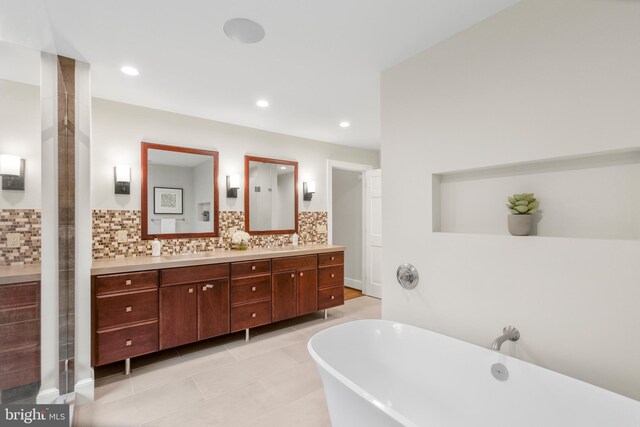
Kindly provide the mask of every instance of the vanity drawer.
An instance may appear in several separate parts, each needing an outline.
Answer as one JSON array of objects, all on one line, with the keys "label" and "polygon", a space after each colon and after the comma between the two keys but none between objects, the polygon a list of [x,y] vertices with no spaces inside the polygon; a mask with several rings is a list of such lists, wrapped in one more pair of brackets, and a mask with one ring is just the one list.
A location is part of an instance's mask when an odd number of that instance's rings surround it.
[{"label": "vanity drawer", "polygon": [[231,277],[237,277],[269,273],[271,272],[271,260],[255,260],[257,261],[240,262],[236,262],[231,264]]},{"label": "vanity drawer", "polygon": [[158,289],[141,291],[108,296],[100,296],[96,298],[96,316],[98,330],[150,320],[158,319]]},{"label": "vanity drawer", "polygon": [[158,283],[158,271],[147,271],[145,272],[125,273],[121,274],[105,275],[95,277],[95,289],[97,295],[111,293],[122,292],[157,287]]},{"label": "vanity drawer", "polygon": [[232,306],[257,300],[271,299],[271,274],[242,278],[236,278],[232,279],[231,296],[231,300]]},{"label": "vanity drawer", "polygon": [[158,351],[158,322],[154,321],[148,323],[97,333],[97,361],[96,365],[102,365]]},{"label": "vanity drawer", "polygon": [[0,310],[27,305],[35,305],[37,302],[38,282],[32,282],[30,283],[25,283],[0,286]]},{"label": "vanity drawer", "polygon": [[271,322],[271,301],[269,300],[246,304],[231,308],[231,331],[233,332],[249,328],[260,326]]},{"label": "vanity drawer", "polygon": [[29,321],[26,321],[0,325],[0,351],[12,351],[18,348],[38,344],[40,335],[40,324],[39,320],[33,320]]},{"label": "vanity drawer", "polygon": [[309,256],[302,256],[281,258],[277,258],[272,260],[272,271],[274,272],[291,270],[304,268],[315,267],[317,266],[317,255],[311,255]]},{"label": "vanity drawer", "polygon": [[161,286],[172,285],[190,284],[200,282],[205,282],[211,280],[224,279],[229,277],[229,266],[228,262],[223,264],[215,264],[167,269],[161,270],[161,275],[160,280]]},{"label": "vanity drawer", "polygon": [[323,267],[319,268],[319,288],[329,287],[331,286],[342,285],[344,280],[344,265],[337,265],[335,266]]},{"label": "vanity drawer", "polygon": [[324,253],[318,254],[318,260],[319,266],[328,266],[344,264],[344,252],[340,251],[341,252]]},{"label": "vanity drawer", "polygon": [[335,286],[328,288],[320,289],[318,292],[318,308],[319,310],[337,306],[344,304],[344,286]]},{"label": "vanity drawer", "polygon": [[40,361],[40,352],[38,343],[34,343],[33,345],[17,349],[10,351],[0,352],[0,374],[4,374],[39,365]]},{"label": "vanity drawer", "polygon": [[36,305],[22,306],[18,307],[9,309],[0,310],[0,325],[11,323],[20,322],[31,320],[37,320],[39,316],[39,305],[35,304]]},{"label": "vanity drawer", "polygon": [[40,365],[36,365],[5,373],[0,373],[0,390],[5,390],[16,387],[34,383],[40,381]]}]

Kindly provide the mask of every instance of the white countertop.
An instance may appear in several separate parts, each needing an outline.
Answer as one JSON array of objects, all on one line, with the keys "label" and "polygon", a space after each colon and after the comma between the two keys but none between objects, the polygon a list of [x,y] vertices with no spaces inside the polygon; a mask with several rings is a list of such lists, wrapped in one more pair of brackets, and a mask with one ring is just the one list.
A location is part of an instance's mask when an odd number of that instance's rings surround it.
[{"label": "white countertop", "polygon": [[19,283],[27,282],[40,281],[41,275],[41,268],[40,264],[27,264],[29,265],[11,266],[0,266],[0,285]]},{"label": "white countertop", "polygon": [[264,248],[252,248],[245,250],[228,250],[222,249],[194,254],[162,256],[156,257],[147,256],[125,257],[93,260],[91,274],[95,275],[112,274],[148,270],[232,262],[305,255],[311,254],[342,251],[346,250],[344,246],[320,244],[308,244],[294,247],[290,245],[284,247]]}]

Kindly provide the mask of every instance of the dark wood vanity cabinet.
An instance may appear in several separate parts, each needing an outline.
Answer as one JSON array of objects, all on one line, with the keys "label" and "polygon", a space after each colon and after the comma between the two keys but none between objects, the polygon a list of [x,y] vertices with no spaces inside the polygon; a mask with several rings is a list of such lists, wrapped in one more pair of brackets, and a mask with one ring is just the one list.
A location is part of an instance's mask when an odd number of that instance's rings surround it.
[{"label": "dark wood vanity cabinet", "polygon": [[229,264],[216,264],[211,265],[165,269],[160,271],[160,327],[159,331],[160,349],[165,349],[224,334],[229,332]]},{"label": "dark wood vanity cabinet", "polygon": [[92,338],[92,366],[98,366],[229,333],[252,328],[343,304],[344,262],[343,252],[337,252],[182,267],[139,272],[99,275],[92,276]]},{"label": "dark wood vanity cabinet", "polygon": [[317,299],[318,284],[317,279],[317,255],[282,258],[273,260],[273,272],[272,315],[273,321],[278,321],[313,312],[318,310]]},{"label": "dark wood vanity cabinet", "polygon": [[37,382],[40,378],[40,306],[39,302],[40,282],[15,283],[0,286],[0,390],[5,390]]},{"label": "dark wood vanity cabinet", "polygon": [[231,331],[233,332],[267,324],[272,322],[272,311],[271,307],[272,293],[271,266],[271,260],[258,260],[254,261],[231,263]]}]

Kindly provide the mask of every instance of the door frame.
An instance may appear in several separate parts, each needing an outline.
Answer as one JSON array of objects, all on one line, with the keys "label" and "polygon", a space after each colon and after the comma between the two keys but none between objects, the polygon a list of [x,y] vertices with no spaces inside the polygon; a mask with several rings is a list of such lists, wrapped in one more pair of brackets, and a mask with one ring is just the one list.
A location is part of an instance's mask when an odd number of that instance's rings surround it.
[{"label": "door frame", "polygon": [[367,295],[366,288],[366,282],[365,275],[366,271],[365,262],[365,246],[366,241],[365,216],[366,211],[365,207],[366,185],[366,181],[364,178],[364,172],[375,169],[371,165],[335,160],[327,160],[326,186],[327,190],[327,214],[328,218],[327,227],[328,244],[333,244],[333,233],[332,229],[333,221],[333,213],[332,198],[333,190],[332,173],[334,169],[358,172],[360,173],[362,185],[361,197],[362,214],[361,223],[362,255],[361,253],[362,261],[361,266],[362,293]]}]

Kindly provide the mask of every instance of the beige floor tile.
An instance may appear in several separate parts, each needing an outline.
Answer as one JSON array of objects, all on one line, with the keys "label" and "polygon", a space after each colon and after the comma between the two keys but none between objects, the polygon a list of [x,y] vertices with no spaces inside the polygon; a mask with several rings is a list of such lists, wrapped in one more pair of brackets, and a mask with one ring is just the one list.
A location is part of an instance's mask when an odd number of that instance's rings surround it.
[{"label": "beige floor tile", "polygon": [[308,337],[306,340],[281,348],[281,352],[282,351],[297,361],[297,362],[302,363],[312,360],[311,356],[307,349]]},{"label": "beige floor tile", "polygon": [[265,414],[242,425],[244,426],[277,427],[293,426],[298,427],[330,427],[331,424],[323,391],[318,390],[290,403]]},{"label": "beige floor tile", "polygon": [[311,393],[322,388],[322,383],[318,372],[315,363],[310,361],[303,363],[281,372],[267,376],[259,381],[265,388],[274,394],[283,398],[283,400],[289,402]]},{"label": "beige floor tile", "polygon": [[328,320],[323,318],[315,320],[293,327],[298,331],[303,334],[308,338],[312,337],[314,334],[332,326],[348,322],[355,319],[349,316],[339,315],[332,311],[329,314]]},{"label": "beige floor tile", "polygon": [[276,408],[282,406],[285,402],[270,392],[259,383],[253,383],[213,398],[199,403],[193,406],[143,425],[147,427],[162,427],[185,426],[193,427],[206,426],[235,426],[240,425]]},{"label": "beige floor tile", "polygon": [[225,346],[238,360],[242,360],[262,354],[306,340],[305,336],[293,328],[285,328],[262,334],[257,334],[251,338],[249,342],[242,341],[226,344]]},{"label": "beige floor tile", "polygon": [[130,377],[123,374],[119,374],[95,380],[94,399],[93,404],[103,404],[129,396],[131,396],[134,392],[131,384]]},{"label": "beige floor tile", "polygon": [[81,427],[92,426],[96,427],[109,426],[135,426],[167,415],[192,405],[198,401],[202,401],[203,397],[192,378],[187,378],[176,382],[139,393],[104,404],[95,404],[82,406],[78,419]]},{"label": "beige floor tile", "polygon": [[131,377],[131,381],[133,389],[136,393],[163,385],[213,369],[237,362],[234,357],[223,345],[218,347],[196,352],[190,353],[185,356],[177,357],[169,361],[151,365],[133,371]]},{"label": "beige floor tile", "polygon": [[262,378],[274,373],[283,371],[298,364],[295,360],[280,350],[277,350],[258,355],[254,357],[213,369],[203,373],[193,376],[196,382],[203,395],[208,399],[255,382]]}]

